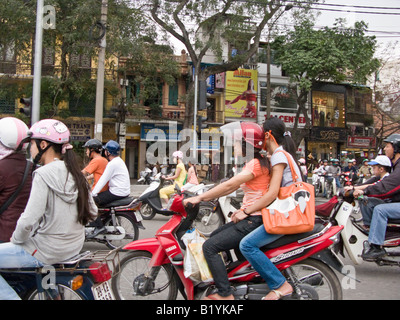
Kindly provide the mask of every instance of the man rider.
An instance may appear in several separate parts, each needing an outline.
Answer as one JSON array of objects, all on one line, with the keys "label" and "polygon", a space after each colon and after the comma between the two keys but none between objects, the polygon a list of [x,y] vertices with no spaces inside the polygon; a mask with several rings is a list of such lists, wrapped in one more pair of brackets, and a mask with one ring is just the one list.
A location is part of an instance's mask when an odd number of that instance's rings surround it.
[{"label": "man rider", "polygon": [[[120,146],[116,141],[110,140],[104,147],[106,157],[109,161],[102,176],[100,178],[92,192],[96,203],[100,206],[129,196],[130,194],[130,181],[129,172],[125,163],[119,156],[120,150]],[[107,183],[109,183],[109,189],[104,192],[100,192]]]},{"label": "man rider", "polygon": [[355,190],[354,194],[355,198],[363,194],[368,196],[368,200],[365,205],[362,200],[359,205],[365,218],[364,222],[367,226],[370,220],[370,228],[368,240],[362,255],[362,258],[367,261],[373,261],[385,255],[386,251],[381,247],[384,243],[388,219],[400,219],[400,160],[400,134],[392,134],[383,141],[387,143],[384,149],[385,153],[391,160],[393,167],[390,175],[363,190]]},{"label": "man rider", "polygon": [[[92,192],[96,204],[100,207],[117,200],[125,198],[130,195],[130,179],[129,172],[125,163],[119,155],[120,151],[120,145],[115,141],[109,140],[103,148],[105,151],[105,156],[109,161],[102,176],[100,178]],[[92,223],[96,228],[94,231],[89,237],[94,237],[105,230],[100,216]],[[109,189],[103,192],[100,192],[107,183],[109,184]]]},{"label": "man rider", "polygon": [[[89,139],[83,147],[86,148],[86,154],[90,161],[88,165],[81,172],[86,176],[87,180],[93,179],[92,191],[94,189],[98,181],[103,174],[108,163],[107,159],[101,156],[102,148],[102,143],[97,139]],[[99,191],[104,193],[108,188],[108,183]]]}]

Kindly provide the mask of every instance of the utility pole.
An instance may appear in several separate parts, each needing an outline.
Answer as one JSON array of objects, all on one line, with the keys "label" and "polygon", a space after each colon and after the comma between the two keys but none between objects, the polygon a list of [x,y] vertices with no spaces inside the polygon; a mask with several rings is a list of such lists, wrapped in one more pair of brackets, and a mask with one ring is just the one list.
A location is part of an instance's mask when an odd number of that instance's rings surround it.
[{"label": "utility pole", "polygon": [[40,120],[40,100],[41,82],[42,60],[42,51],[43,29],[43,5],[44,0],[38,0],[37,3],[36,31],[35,36],[35,42],[34,65],[33,93],[32,95],[31,118],[31,125],[32,125]]},{"label": "utility pole", "polygon": [[[95,118],[94,134],[94,138],[102,141],[103,122],[103,115],[104,93],[104,84],[105,62],[106,40],[106,32],[104,32],[104,36],[100,41],[100,48],[98,58],[97,82],[96,93]],[[101,19],[100,21],[104,28],[105,28],[107,22],[108,4],[108,0],[102,0],[101,13]]]}]

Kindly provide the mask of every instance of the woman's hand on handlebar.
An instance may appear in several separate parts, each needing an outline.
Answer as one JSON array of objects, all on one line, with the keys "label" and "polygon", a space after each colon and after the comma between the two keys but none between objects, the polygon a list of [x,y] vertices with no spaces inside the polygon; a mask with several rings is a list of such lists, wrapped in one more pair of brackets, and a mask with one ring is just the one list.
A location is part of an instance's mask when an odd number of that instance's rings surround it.
[{"label": "woman's hand on handlebar", "polygon": [[190,202],[193,205],[199,204],[201,202],[201,198],[198,196],[194,197],[192,197],[184,200],[183,203],[183,205],[186,207]]}]

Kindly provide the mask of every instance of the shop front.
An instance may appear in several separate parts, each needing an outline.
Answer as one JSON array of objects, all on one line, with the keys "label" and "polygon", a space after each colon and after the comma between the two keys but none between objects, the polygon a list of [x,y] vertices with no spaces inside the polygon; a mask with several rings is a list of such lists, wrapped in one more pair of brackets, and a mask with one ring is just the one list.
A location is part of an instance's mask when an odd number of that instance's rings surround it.
[{"label": "shop front", "polygon": [[314,159],[319,160],[330,159],[335,158],[339,158],[340,154],[340,150],[344,148],[346,141],[346,130],[343,128],[325,128],[313,127],[310,132],[310,138],[307,144],[307,149],[312,155]]},{"label": "shop front", "polygon": [[310,131],[310,136],[307,142],[307,154],[311,153],[315,160],[324,159],[340,158],[340,152],[346,145],[347,134],[346,127],[346,102],[346,87],[338,85],[322,83],[315,86],[312,91],[312,123],[313,127]]}]

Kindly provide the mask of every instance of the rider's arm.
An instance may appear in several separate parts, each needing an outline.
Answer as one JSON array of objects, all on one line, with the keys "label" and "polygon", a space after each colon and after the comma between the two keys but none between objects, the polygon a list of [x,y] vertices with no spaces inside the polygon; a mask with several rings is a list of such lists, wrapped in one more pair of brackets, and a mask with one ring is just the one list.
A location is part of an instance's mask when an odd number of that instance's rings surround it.
[{"label": "rider's arm", "polygon": [[395,170],[388,176],[374,184],[369,186],[364,190],[364,194],[369,196],[383,199],[390,198],[399,193],[400,193],[400,183],[399,185],[400,177],[400,170]]},{"label": "rider's arm", "polygon": [[229,194],[237,190],[240,186],[242,184],[252,180],[254,176],[251,172],[246,170],[242,170],[241,172],[227,181],[222,183],[219,185],[199,196],[200,201],[209,201]]},{"label": "rider's arm", "polygon": [[286,165],[283,163],[278,163],[272,167],[272,173],[269,190],[258,200],[252,205],[246,208],[246,213],[249,214],[260,210],[266,207],[272,203],[277,198],[281,184],[284,170]]},{"label": "rider's arm", "polygon": [[35,174],[29,199],[24,211],[18,220],[16,228],[11,238],[11,242],[15,244],[22,244],[28,239],[34,225],[41,219],[44,214],[46,210],[47,200],[49,189],[48,185],[47,185],[39,174]]}]

